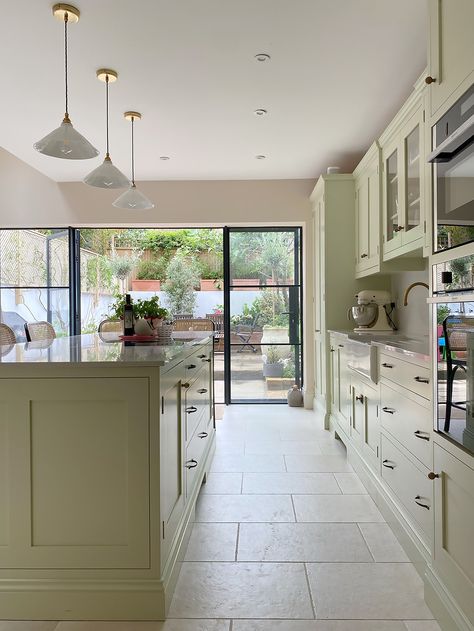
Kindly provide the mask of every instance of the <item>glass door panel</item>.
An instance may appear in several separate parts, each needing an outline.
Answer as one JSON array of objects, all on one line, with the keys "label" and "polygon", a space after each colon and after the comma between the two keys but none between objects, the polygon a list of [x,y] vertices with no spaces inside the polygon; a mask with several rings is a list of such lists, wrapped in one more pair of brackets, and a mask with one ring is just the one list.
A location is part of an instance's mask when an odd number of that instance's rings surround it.
[{"label": "glass door panel", "polygon": [[399,230],[399,209],[398,186],[399,171],[398,170],[398,152],[396,149],[388,158],[386,161],[386,215],[387,241],[393,239]]},{"label": "glass door panel", "polygon": [[408,231],[420,225],[420,195],[421,187],[420,146],[420,128],[418,124],[409,135],[405,139],[406,171],[406,200],[407,218],[405,230]]},{"label": "glass door panel", "polygon": [[58,337],[70,335],[70,307],[69,232],[65,230],[50,229],[32,230],[24,229],[20,230],[6,229],[0,231],[0,320],[14,330],[18,342],[25,341],[24,324],[28,322],[47,321],[52,324]]},{"label": "glass door panel", "polygon": [[226,298],[228,305],[226,323],[229,334],[227,342],[228,369],[227,374],[227,403],[243,401],[272,402],[285,400],[288,389],[294,384],[301,385],[301,311],[300,228],[239,229],[229,228],[228,233],[228,276],[226,280]]}]

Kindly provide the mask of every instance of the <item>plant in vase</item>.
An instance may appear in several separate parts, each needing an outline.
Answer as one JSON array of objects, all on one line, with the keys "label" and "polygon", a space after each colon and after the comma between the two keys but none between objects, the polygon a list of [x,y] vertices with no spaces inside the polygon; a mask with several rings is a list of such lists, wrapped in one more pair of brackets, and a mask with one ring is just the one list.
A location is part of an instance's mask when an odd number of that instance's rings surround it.
[{"label": "plant in vase", "polygon": [[151,334],[157,330],[157,329],[168,316],[168,310],[160,306],[158,296],[155,295],[149,299],[139,299],[133,304],[134,310],[134,315],[136,319],[135,330],[137,334]]},{"label": "plant in vase", "polygon": [[166,276],[167,259],[164,257],[158,260],[141,260],[138,266],[136,277],[132,282],[132,289],[135,291],[160,291],[161,287],[161,282]]},{"label": "plant in vase", "polygon": [[263,376],[268,378],[269,377],[278,377],[278,378],[283,376],[284,364],[280,355],[277,347],[273,345],[268,347],[266,354],[262,355],[263,361]]}]

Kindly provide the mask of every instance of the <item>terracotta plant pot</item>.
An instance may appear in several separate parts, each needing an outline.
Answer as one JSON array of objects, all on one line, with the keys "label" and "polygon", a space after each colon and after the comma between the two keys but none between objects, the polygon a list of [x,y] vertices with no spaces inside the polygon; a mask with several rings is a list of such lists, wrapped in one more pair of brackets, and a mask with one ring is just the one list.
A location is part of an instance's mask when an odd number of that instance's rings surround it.
[{"label": "terracotta plant pot", "polygon": [[223,286],[223,280],[219,279],[200,279],[200,291],[217,291],[222,290]]},{"label": "terracotta plant pot", "polygon": [[251,290],[250,287],[245,287],[239,288],[239,286],[251,286],[260,287],[260,280],[257,278],[252,278],[248,279],[231,279],[231,285],[233,285],[233,290],[240,291],[244,291]]},{"label": "terracotta plant pot", "polygon": [[144,280],[136,279],[132,281],[132,291],[160,291],[161,287],[161,280]]}]

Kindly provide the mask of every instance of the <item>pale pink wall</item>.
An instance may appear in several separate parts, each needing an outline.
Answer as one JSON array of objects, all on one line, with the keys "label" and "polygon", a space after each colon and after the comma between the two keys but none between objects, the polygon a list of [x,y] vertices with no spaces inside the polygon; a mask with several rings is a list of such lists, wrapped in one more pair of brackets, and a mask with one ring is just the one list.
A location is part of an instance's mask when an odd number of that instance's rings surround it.
[{"label": "pale pink wall", "polygon": [[72,220],[71,212],[67,201],[57,183],[50,179],[2,148],[0,148],[0,227],[51,227],[68,225]]}]

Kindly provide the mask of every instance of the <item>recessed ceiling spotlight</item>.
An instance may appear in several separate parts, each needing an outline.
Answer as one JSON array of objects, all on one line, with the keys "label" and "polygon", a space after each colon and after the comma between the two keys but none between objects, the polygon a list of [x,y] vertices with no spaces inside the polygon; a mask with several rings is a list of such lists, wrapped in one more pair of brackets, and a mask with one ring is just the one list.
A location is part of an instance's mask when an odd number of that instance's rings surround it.
[{"label": "recessed ceiling spotlight", "polygon": [[268,54],[266,53],[259,53],[255,55],[255,59],[260,62],[266,62],[270,60],[271,58],[272,57]]},{"label": "recessed ceiling spotlight", "polygon": [[257,155],[254,157],[258,160],[262,160],[266,159],[266,156],[261,154]]},{"label": "recessed ceiling spotlight", "polygon": [[269,112],[265,109],[259,108],[254,111],[254,114],[257,116],[264,116]]},{"label": "recessed ceiling spotlight", "polygon": [[170,159],[170,156],[160,156],[160,158],[159,159],[163,161],[166,161]]}]

